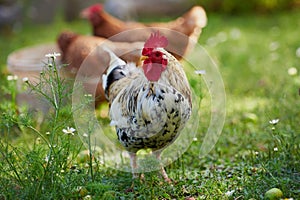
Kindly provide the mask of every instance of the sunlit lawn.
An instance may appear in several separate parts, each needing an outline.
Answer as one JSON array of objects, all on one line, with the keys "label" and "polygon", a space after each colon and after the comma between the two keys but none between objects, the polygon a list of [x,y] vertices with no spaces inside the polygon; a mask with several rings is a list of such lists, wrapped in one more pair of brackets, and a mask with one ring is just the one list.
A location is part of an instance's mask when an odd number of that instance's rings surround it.
[{"label": "sunlit lawn", "polygon": [[[184,199],[190,197],[197,199],[263,199],[265,191],[275,187],[281,189],[285,198],[300,199],[300,98],[299,94],[300,82],[300,39],[299,35],[300,19],[299,11],[263,16],[256,15],[234,16],[208,15],[208,26],[204,29],[199,41],[217,64],[222,75],[226,91],[227,103],[226,108],[227,114],[223,132],[213,150],[205,157],[199,158],[201,142],[206,129],[200,125],[197,138],[186,152],[176,161],[166,168],[170,176],[174,181],[173,185],[162,183],[155,172],[148,174],[144,183],[136,182],[133,191],[125,191],[132,185],[131,174],[106,168],[104,163],[88,168],[89,161],[88,156],[81,159],[75,158],[66,163],[67,153],[77,156],[82,144],[76,135],[70,139],[64,135],[61,130],[73,124],[70,106],[62,107],[56,128],[60,149],[56,154],[56,164],[45,166],[44,160],[48,150],[45,143],[38,144],[36,140],[40,137],[32,129],[20,125],[20,119],[29,121],[25,123],[36,125],[35,118],[28,116],[24,119],[11,112],[12,106],[9,97],[5,99],[11,84],[7,80],[6,59],[8,54],[17,48],[48,42],[54,42],[59,32],[65,29],[69,29],[88,35],[90,31],[89,25],[84,21],[79,21],[68,24],[59,20],[52,25],[26,25],[21,31],[14,34],[3,33],[0,38],[0,58],[1,110],[0,169],[0,199],[86,199],[90,198],[95,199],[133,198],[140,199]],[[46,133],[52,128],[51,111],[39,131],[43,136],[48,137]],[[203,106],[209,100],[209,95],[204,95]],[[208,116],[202,116],[203,124],[207,124]],[[279,119],[278,123],[272,125],[274,119]],[[203,108],[205,114],[209,109]],[[201,57],[198,63],[201,67]],[[45,174],[45,168],[50,171]]]}]

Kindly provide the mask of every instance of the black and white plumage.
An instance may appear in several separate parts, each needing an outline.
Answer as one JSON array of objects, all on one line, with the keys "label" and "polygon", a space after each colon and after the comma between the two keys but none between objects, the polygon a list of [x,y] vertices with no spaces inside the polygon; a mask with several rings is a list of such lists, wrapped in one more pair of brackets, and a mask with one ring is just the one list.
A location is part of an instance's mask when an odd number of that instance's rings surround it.
[{"label": "black and white plumage", "polygon": [[[143,149],[151,149],[158,159],[162,150],[173,142],[177,137],[190,117],[192,108],[190,87],[180,62],[168,52],[161,48],[154,48],[154,51],[158,51],[163,54],[162,58],[167,60],[167,64],[166,69],[161,72],[160,77],[157,81],[149,81],[143,68],[131,63],[127,64],[119,58],[112,52],[105,48],[111,57],[110,65],[107,71],[103,76],[103,87],[110,105],[109,115],[111,119],[111,125],[116,127],[118,139],[123,146],[130,154],[133,173],[136,166],[136,159],[135,155],[138,150]],[[161,171],[164,178],[169,181],[167,175],[162,166]]]}]

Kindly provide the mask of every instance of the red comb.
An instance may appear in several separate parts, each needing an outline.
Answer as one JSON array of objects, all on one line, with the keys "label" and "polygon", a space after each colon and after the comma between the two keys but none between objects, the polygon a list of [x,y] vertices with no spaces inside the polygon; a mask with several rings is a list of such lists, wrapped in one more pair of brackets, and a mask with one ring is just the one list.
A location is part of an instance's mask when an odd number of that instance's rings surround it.
[{"label": "red comb", "polygon": [[145,41],[144,48],[159,48],[157,47],[165,48],[168,44],[168,39],[164,36],[160,35],[159,31],[155,31],[157,32],[151,34],[147,41],[146,42]]},{"label": "red comb", "polygon": [[93,5],[88,8],[90,12],[94,13],[99,12],[100,12],[104,9],[103,8],[102,4],[95,4]]}]

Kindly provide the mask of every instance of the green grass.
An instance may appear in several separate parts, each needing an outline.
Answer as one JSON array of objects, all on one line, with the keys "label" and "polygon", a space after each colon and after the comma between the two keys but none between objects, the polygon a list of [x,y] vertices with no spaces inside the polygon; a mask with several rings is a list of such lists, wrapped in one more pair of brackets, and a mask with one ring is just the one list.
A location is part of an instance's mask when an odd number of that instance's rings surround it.
[{"label": "green grass", "polygon": [[[300,82],[300,57],[296,57],[296,51],[300,46],[299,30],[300,16],[299,11],[262,16],[248,15],[235,17],[231,16],[209,15],[208,26],[204,29],[199,41],[218,65],[225,85],[227,100],[225,125],[221,135],[213,150],[207,156],[199,158],[201,140],[207,128],[207,116],[203,116],[198,132],[197,139],[181,157],[166,168],[169,175],[175,182],[171,185],[162,182],[156,172],[146,173],[145,183],[135,182],[133,191],[125,191],[132,185],[131,174],[107,168],[105,163],[98,162],[90,159],[89,155],[80,152],[83,148],[78,136],[67,137],[61,131],[68,126],[74,127],[70,106],[67,102],[71,101],[69,95],[60,95],[62,104],[58,111],[53,105],[44,123],[39,124],[35,116],[26,112],[26,108],[18,108],[10,95],[14,96],[15,86],[13,82],[7,81],[6,60],[8,54],[15,49],[35,44],[54,41],[59,32],[66,28],[85,34],[89,33],[90,28],[86,22],[80,21],[68,24],[59,20],[50,25],[35,25],[31,24],[24,26],[22,31],[13,34],[3,33],[0,38],[1,57],[0,64],[1,103],[0,176],[0,199],[90,199],[177,199],[184,199],[190,197],[197,199],[263,199],[266,191],[274,187],[280,188],[286,198],[300,199],[300,126],[300,98],[299,94]],[[296,75],[289,75],[287,70],[293,67],[299,71]],[[53,158],[51,162],[44,160],[51,150]],[[272,126],[269,121],[277,118],[281,121]],[[210,95],[204,95],[203,105],[207,104]],[[57,145],[50,149],[46,141]],[[209,113],[209,109],[204,107],[203,115]],[[225,193],[234,190],[233,194],[226,197]],[[56,89],[63,90],[59,86],[54,85]],[[105,118],[103,123],[108,123]]]}]

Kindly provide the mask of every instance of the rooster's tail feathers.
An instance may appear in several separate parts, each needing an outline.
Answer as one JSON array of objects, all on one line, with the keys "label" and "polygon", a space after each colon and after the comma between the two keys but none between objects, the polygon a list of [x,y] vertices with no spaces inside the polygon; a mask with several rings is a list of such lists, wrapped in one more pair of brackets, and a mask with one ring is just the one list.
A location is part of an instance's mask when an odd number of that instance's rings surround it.
[{"label": "rooster's tail feathers", "polygon": [[102,49],[108,53],[110,57],[110,62],[106,72],[102,76],[102,85],[105,92],[106,98],[108,99],[109,88],[112,83],[126,76],[126,73],[124,73],[126,64],[127,63],[115,55],[115,53],[111,51],[108,47],[104,46],[102,46]]}]

